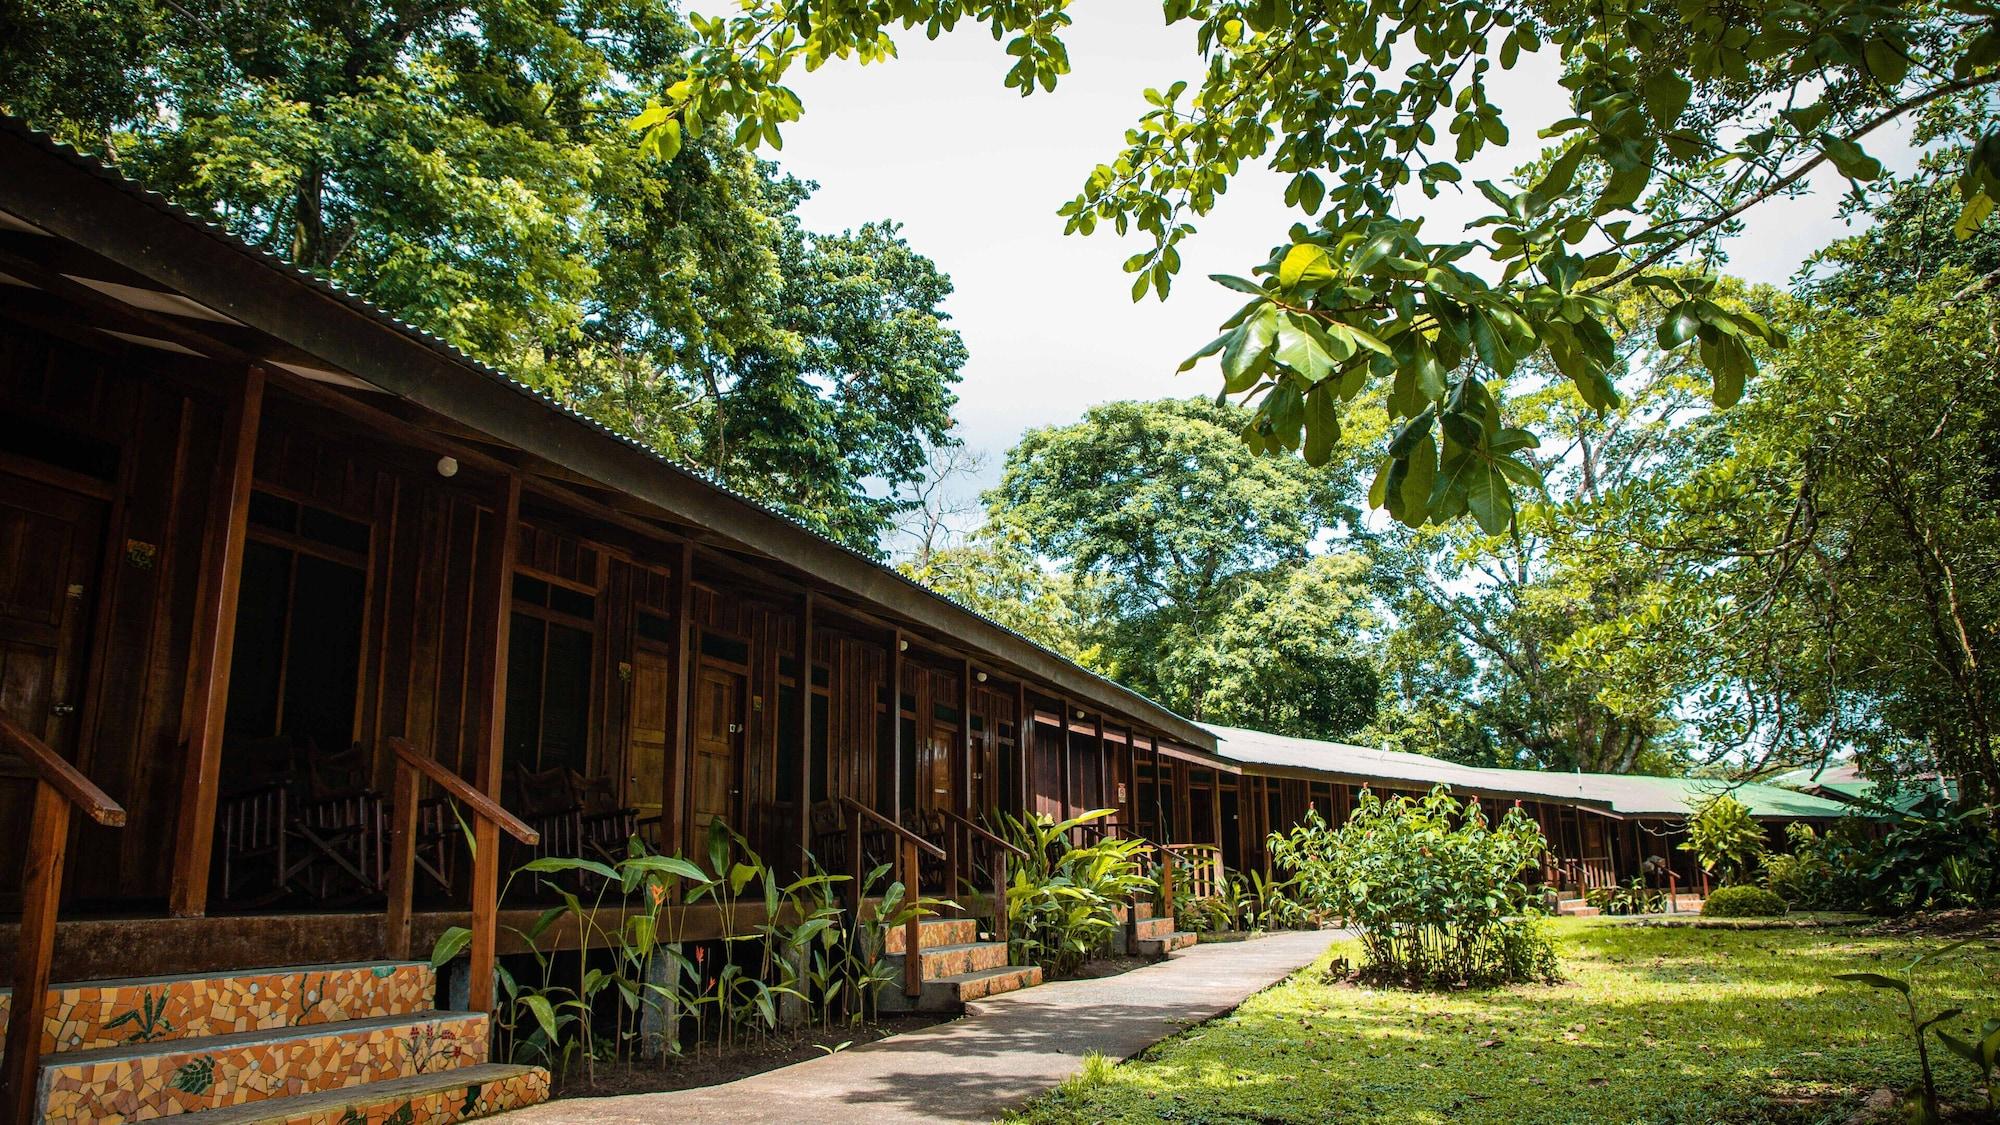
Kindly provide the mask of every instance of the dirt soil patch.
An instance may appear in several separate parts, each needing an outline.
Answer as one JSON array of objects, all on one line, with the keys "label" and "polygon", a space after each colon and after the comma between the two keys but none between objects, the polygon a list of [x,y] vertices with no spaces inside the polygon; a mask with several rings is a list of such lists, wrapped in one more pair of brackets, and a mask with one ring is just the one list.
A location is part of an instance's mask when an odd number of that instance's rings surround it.
[{"label": "dirt soil patch", "polygon": [[594,1084],[580,1073],[573,1074],[553,1092],[556,1099],[575,1099],[681,1090],[725,1083],[818,1057],[843,1044],[856,1046],[959,1018],[949,1014],[922,1013],[885,1016],[878,1022],[855,1027],[813,1028],[777,1034],[763,1040],[724,1048],[705,1046],[700,1053],[628,1065],[620,1063],[599,1066]]},{"label": "dirt soil patch", "polygon": [[1972,910],[1968,909],[1930,912],[1882,921],[1868,928],[1867,933],[1906,936],[1928,936],[1961,938],[2000,937],[2000,910]]}]

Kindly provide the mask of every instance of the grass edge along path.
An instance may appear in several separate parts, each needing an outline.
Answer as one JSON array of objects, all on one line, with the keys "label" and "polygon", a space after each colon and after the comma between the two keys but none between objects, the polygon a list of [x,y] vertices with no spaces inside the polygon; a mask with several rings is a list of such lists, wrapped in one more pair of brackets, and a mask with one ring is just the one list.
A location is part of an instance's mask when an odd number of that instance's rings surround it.
[{"label": "grass edge along path", "polygon": [[[1310,967],[1250,997],[1234,1012],[1159,1043],[1125,1064],[1091,1061],[1075,1078],[1011,1118],[1032,1125],[1091,1122],[1679,1122],[1844,1123],[1878,1087],[1908,1089],[1919,1076],[1898,996],[1831,979],[1839,971],[1898,972],[1917,952],[1947,945],[1947,939],[1869,935],[1853,929],[1749,930],[1638,927],[1597,918],[1551,921],[1567,980],[1562,984],[1467,992],[1414,993],[1326,983],[1322,976],[1331,958],[1358,955],[1354,942],[1339,943]],[[1959,1029],[2000,1013],[2000,954],[1983,941],[1919,971],[1919,1003],[1926,1013],[1965,1006]],[[1983,1104],[1976,1077],[1964,1061],[1933,1050],[1942,1096],[1961,1105]]]}]

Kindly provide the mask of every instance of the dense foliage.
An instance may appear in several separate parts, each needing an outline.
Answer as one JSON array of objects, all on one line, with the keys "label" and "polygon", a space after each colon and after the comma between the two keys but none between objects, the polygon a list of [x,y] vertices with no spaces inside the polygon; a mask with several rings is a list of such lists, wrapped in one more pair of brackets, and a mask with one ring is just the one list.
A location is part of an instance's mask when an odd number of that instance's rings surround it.
[{"label": "dense foliage", "polygon": [[1773,916],[1785,913],[1786,907],[1784,900],[1770,890],[1752,885],[1745,884],[1721,887],[1714,890],[1704,902],[1701,912],[1704,917],[1732,918]]},{"label": "dense foliage", "polygon": [[1140,866],[1146,843],[1105,835],[1088,844],[1077,843],[1078,829],[1116,813],[1105,808],[1059,822],[1040,813],[1017,818],[1001,814],[1001,835],[1023,851],[1026,857],[1009,857],[1007,900],[1010,964],[1039,964],[1050,977],[1070,976],[1086,960],[1104,951],[1116,936],[1121,924],[1118,912],[1135,898],[1153,894],[1157,887]]},{"label": "dense foliage", "polygon": [[1700,865],[1724,885],[1744,882],[1754,873],[1766,850],[1764,832],[1745,806],[1726,792],[1705,799],[1693,810],[1686,823],[1687,839],[1679,845],[1680,849],[1693,853]]},{"label": "dense foliage", "polygon": [[1314,811],[1289,833],[1270,837],[1274,864],[1295,876],[1298,894],[1310,907],[1341,918],[1360,931],[1365,973],[1382,980],[1426,986],[1479,985],[1552,979],[1558,974],[1553,952],[1537,921],[1527,915],[1530,895],[1520,876],[1540,862],[1547,846],[1538,826],[1517,807],[1492,824],[1476,800],[1462,805],[1441,786],[1420,800],[1398,795],[1385,800],[1364,789],[1346,823],[1330,829]]},{"label": "dense foliage", "polygon": [[[1360,638],[1373,622],[1360,581],[1366,563],[1357,554],[1316,551],[1353,516],[1342,477],[1295,460],[1256,457],[1238,438],[1246,412],[1198,400],[1111,403],[1093,408],[1077,423],[1032,430],[1007,455],[1001,483],[988,494],[989,526],[972,544],[933,558],[927,568],[948,592],[967,593],[966,575],[1021,595],[1016,612],[989,611],[1187,715],[1223,723],[1240,722],[1283,733],[1338,737],[1357,731],[1372,716],[1378,687]],[[1058,578],[1042,572],[1036,560],[1054,564]]]},{"label": "dense foliage", "polygon": [[[1990,2],[1798,4],[1767,0],[1727,7],[1643,0],[1594,7],[1530,0],[1377,1],[1329,7],[1264,0],[1165,0],[1164,20],[1192,31],[1201,76],[1144,93],[1148,104],[1115,158],[1090,171],[1079,193],[1059,209],[1073,232],[1138,230],[1150,244],[1126,262],[1135,297],[1166,293],[1181,260],[1178,248],[1246,164],[1259,163],[1288,178],[1285,198],[1304,218],[1250,278],[1217,277],[1251,299],[1199,355],[1220,354],[1224,391],[1256,400],[1251,445],[1302,451],[1316,465],[1333,456],[1346,406],[1376,387],[1402,427],[1381,463],[1372,502],[1412,524],[1469,513],[1491,534],[1512,522],[1514,489],[1537,487],[1529,435],[1505,423],[1481,369],[1506,377],[1524,359],[1542,352],[1585,400],[1602,409],[1616,402],[1618,287],[1639,284],[1648,293],[1641,324],[1663,350],[1698,353],[1718,405],[1734,403],[1757,364],[1756,347],[1783,340],[1762,316],[1715,301],[1707,251],[1764,201],[1801,192],[1822,166],[1859,185],[1881,178],[1882,166],[1863,146],[1887,123],[1916,118],[1923,138],[1957,143],[1958,230],[1977,229],[2000,198],[1999,21]],[[782,83],[792,65],[893,57],[896,28],[938,35],[962,21],[986,25],[1015,61],[1005,83],[1027,95],[1068,73],[1066,0],[916,0],[823,7],[752,0],[728,17],[701,21],[690,73],[636,119],[653,151],[668,156],[690,140],[729,130],[739,143],[774,143],[803,106]],[[1477,183],[1493,210],[1472,224],[1482,237],[1433,236],[1406,208],[1407,191],[1464,191],[1467,163],[1512,138],[1508,112],[1489,95],[1498,74],[1537,54],[1559,61],[1568,114],[1547,129],[1544,158],[1510,184]],[[1655,272],[1674,261],[1698,263],[1691,275]]]},{"label": "dense foliage", "polygon": [[1887,826],[1851,817],[1823,835],[1801,825],[1789,830],[1789,853],[1767,859],[1765,884],[1793,907],[1828,910],[1853,910],[1899,915],[1925,910],[1988,908],[2000,904],[2000,836],[1993,828],[1994,809],[1985,806],[1959,807],[1934,794],[1903,808],[1883,807],[1878,810]]},{"label": "dense foliage", "polygon": [[118,162],[129,174],[291,262],[367,295],[397,315],[668,454],[870,552],[899,505],[892,492],[918,477],[927,443],[948,441],[963,346],[939,309],[951,283],[886,222],[827,236],[803,230],[795,212],[810,188],[725,142],[690,145],[666,168],[638,151],[626,126],[648,90],[678,80],[695,37],[669,0],[613,5],[345,2],[162,4],[141,0],[94,4],[39,0],[0,12],[0,107]]}]

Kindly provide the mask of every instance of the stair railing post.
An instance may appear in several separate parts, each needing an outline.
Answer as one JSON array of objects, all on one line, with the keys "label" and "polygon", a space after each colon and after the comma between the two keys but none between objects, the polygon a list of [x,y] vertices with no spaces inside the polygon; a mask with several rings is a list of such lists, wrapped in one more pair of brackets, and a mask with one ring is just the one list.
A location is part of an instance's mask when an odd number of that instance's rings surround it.
[{"label": "stair railing post", "polygon": [[415,769],[396,755],[393,785],[390,796],[391,831],[384,938],[385,957],[394,960],[408,960],[411,950],[411,919],[413,906],[415,857],[420,779]]},{"label": "stair railing post", "polygon": [[923,966],[920,939],[920,893],[919,854],[914,843],[906,840],[901,843],[904,866],[905,905],[908,911],[905,930],[904,991],[912,1001],[922,997]]},{"label": "stair railing post", "polygon": [[864,864],[862,855],[863,833],[859,816],[850,814],[847,818],[848,824],[848,851],[850,882],[850,898],[856,931],[860,933],[860,915],[863,904],[863,880]]},{"label": "stair railing post", "polygon": [[69,800],[44,778],[36,784],[21,897],[21,919],[14,980],[14,1004],[6,1034],[4,1073],[11,1122],[26,1123],[35,1120],[38,1072],[69,819]]}]

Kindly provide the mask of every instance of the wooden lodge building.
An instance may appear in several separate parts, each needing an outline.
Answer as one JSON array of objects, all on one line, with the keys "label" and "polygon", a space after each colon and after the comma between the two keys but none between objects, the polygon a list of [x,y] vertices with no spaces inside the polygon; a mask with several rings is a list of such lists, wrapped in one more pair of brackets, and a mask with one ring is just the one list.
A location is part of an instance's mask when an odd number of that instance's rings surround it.
[{"label": "wooden lodge building", "polygon": [[[0,118],[0,744],[6,747],[0,825],[0,970],[35,995],[52,980],[120,979],[401,958],[471,912],[475,967],[509,951],[496,923],[522,904],[495,902],[498,871],[532,854],[620,853],[634,833],[661,851],[687,850],[719,818],[781,868],[838,855],[851,835],[921,864],[932,883],[972,871],[982,815],[1115,808],[1108,830],[1171,845],[1207,845],[1230,868],[1262,865],[1262,839],[1314,808],[1337,819],[1362,785],[1420,790],[1436,781],[1531,808],[1549,830],[1559,879],[1589,885],[1632,876],[1686,801],[1642,783],[1490,770],[1197,725],[605,429],[347,293],[298,271],[17,122]],[[58,1066],[65,1050],[120,1043],[62,1039],[70,1014],[50,992],[46,1036],[15,1019],[8,1035],[9,1103],[24,1120],[37,1054],[47,1113],[74,1091]],[[1757,811],[1771,819],[1834,817],[1840,807],[1793,793]],[[465,812],[484,861],[468,860],[443,796]],[[180,1091],[135,1116],[199,1108]],[[473,973],[470,1007],[491,1008],[491,984]]]}]

